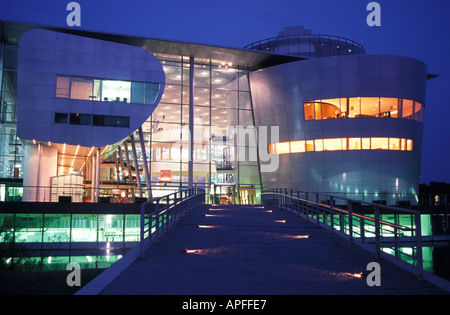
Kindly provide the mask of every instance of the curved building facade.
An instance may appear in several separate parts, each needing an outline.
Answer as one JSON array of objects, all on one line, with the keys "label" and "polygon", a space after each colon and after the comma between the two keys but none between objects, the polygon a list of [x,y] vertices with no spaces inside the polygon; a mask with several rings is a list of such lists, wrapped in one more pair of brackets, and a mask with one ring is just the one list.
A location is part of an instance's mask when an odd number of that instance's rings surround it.
[{"label": "curved building facade", "polygon": [[317,58],[282,64],[250,73],[256,126],[279,126],[279,142],[270,144],[270,153],[279,155],[280,162],[278,171],[274,173],[261,173],[264,188],[287,188],[308,191],[342,194],[350,198],[379,201],[389,203],[403,195],[403,200],[414,203],[413,194],[417,193],[419,184],[423,126],[423,113],[426,93],[427,67],[420,61],[405,57],[385,55],[354,55]]},{"label": "curved building facade", "polygon": [[96,39],[40,29],[33,29],[23,34],[19,42],[18,79],[17,133],[21,139],[89,147],[102,147],[113,144],[127,137],[143,124],[152,114],[163,94],[165,79],[165,75],[160,61],[149,52],[141,48]]},{"label": "curved building facade", "polygon": [[98,195],[100,164],[100,152],[106,153],[107,147],[119,143],[128,137],[144,123],[152,114],[163,94],[165,77],[161,62],[149,52],[141,48],[97,39],[41,29],[31,29],[22,35],[18,44],[17,115],[17,135],[23,141],[24,147],[24,190],[23,201],[35,201],[43,199],[57,201],[51,197],[52,192],[63,190],[64,185],[72,186],[71,190],[81,192],[84,179],[76,170],[85,167],[90,157],[95,155],[98,162],[92,163],[92,173],[91,180],[94,192]]},{"label": "curved building facade", "polygon": [[10,178],[23,186],[17,195],[21,200],[56,201],[67,196],[73,201],[96,202],[106,199],[119,202],[156,197],[188,187],[200,187],[206,189],[207,203],[258,203],[263,189],[278,188],[337,194],[350,198],[392,204],[402,200],[414,204],[419,185],[424,111],[426,99],[427,66],[420,61],[406,57],[386,55],[368,55],[361,44],[343,37],[314,34],[303,27],[287,27],[276,36],[241,48],[217,46],[0,21],[0,201],[8,199],[3,195]]}]

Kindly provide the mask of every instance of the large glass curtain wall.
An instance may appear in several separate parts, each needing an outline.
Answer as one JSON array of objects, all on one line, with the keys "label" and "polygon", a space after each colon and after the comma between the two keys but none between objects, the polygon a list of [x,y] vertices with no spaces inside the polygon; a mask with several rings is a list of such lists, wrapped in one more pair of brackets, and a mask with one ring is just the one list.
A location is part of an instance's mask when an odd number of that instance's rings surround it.
[{"label": "large glass curtain wall", "polygon": [[21,162],[23,157],[23,150],[22,145],[16,134],[16,113],[17,91],[17,45],[10,45],[0,41],[0,178],[19,178],[22,174]]},{"label": "large glass curtain wall", "polygon": [[[166,87],[160,103],[150,118],[143,126],[145,141],[149,158],[149,165],[154,196],[167,194],[166,186],[184,186],[188,184],[190,152],[189,148],[190,130],[189,126],[190,82],[190,71],[193,71],[193,166],[193,184],[210,191],[213,184],[235,184],[235,199],[228,202],[253,203],[257,202],[257,193],[260,188],[258,162],[238,158],[238,151],[256,150],[256,146],[250,147],[250,141],[239,143],[236,134],[237,127],[247,128],[254,126],[248,78],[249,70],[236,67],[229,63],[208,61],[196,62],[191,70],[190,59],[185,57],[160,58],[166,75]],[[158,193],[159,189],[165,193]]]},{"label": "large glass curtain wall", "polygon": [[[190,75],[193,70],[193,131],[194,135],[193,150],[193,184],[209,190],[212,184],[235,184],[235,202],[252,203],[259,201],[260,179],[258,161],[249,160],[248,150],[257,150],[256,145],[245,143],[238,143],[236,132],[238,126],[244,128],[253,127],[254,123],[248,78],[249,70],[245,67],[238,67],[227,62],[208,60],[196,60],[191,70],[189,57],[163,55],[158,57],[162,62],[166,76],[166,84],[164,93],[160,102],[153,114],[142,126],[149,166],[153,198],[188,185],[190,155],[189,146],[189,133]],[[0,170],[0,178],[21,178],[23,153],[22,145],[16,134],[17,68],[17,46],[1,42],[0,47]],[[142,153],[140,149],[138,133],[135,132],[137,155],[142,164]],[[145,174],[141,164],[141,182],[145,184]],[[240,151],[245,151],[245,159],[237,158]],[[129,146],[130,156],[132,151]]]}]

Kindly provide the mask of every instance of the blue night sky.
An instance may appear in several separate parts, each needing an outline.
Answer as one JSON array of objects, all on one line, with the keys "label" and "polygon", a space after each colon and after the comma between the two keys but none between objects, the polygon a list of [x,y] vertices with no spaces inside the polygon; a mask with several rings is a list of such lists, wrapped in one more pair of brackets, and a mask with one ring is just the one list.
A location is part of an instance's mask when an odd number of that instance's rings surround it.
[{"label": "blue night sky", "polygon": [[[450,95],[450,42],[448,32],[450,28],[450,0],[377,0],[381,7],[381,27],[369,27],[366,23],[366,18],[369,13],[365,8],[371,0],[240,0],[218,1],[214,0],[164,1],[113,0],[107,1],[79,0],[81,7],[81,25],[80,29],[130,35],[233,47],[239,48],[258,40],[275,36],[284,26],[303,25],[317,34],[337,35],[357,41],[365,47],[367,54],[385,54],[400,55],[416,58],[427,64],[429,73],[437,74],[441,77],[429,81],[425,115],[425,120],[421,183],[428,183],[432,181],[442,181],[450,183],[450,106],[447,102]],[[0,0],[0,19],[11,21],[66,27],[66,6],[69,0]]]}]

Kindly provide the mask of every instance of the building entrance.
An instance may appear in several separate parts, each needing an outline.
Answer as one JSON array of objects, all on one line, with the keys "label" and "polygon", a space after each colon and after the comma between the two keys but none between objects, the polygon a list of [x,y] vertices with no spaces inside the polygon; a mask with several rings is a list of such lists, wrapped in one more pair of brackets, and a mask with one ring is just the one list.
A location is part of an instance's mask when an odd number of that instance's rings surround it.
[{"label": "building entrance", "polygon": [[223,183],[219,184],[214,183],[216,184],[213,184],[212,199],[211,199],[213,204],[236,204],[236,188],[234,183],[230,184]]}]

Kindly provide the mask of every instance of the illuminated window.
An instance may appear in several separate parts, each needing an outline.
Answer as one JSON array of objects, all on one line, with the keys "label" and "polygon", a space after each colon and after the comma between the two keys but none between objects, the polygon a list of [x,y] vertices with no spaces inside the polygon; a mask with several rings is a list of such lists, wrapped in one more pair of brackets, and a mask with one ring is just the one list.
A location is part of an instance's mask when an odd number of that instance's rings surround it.
[{"label": "illuminated window", "polygon": [[324,139],[323,142],[324,150],[327,151],[331,151],[342,150],[342,140],[341,138],[337,138],[335,139]]},{"label": "illuminated window", "polygon": [[361,150],[361,138],[349,138],[348,141],[348,149],[351,150]]},{"label": "illuminated window", "polygon": [[415,111],[414,118],[417,121],[423,122],[423,105],[419,102],[415,102],[415,107],[414,113]]},{"label": "illuminated window", "polygon": [[363,138],[361,139],[362,141],[362,149],[365,150],[369,150],[371,149],[370,138]]},{"label": "illuminated window", "polygon": [[57,97],[65,98],[69,98],[70,88],[70,77],[66,76],[57,76],[56,96]]},{"label": "illuminated window", "polygon": [[360,117],[361,113],[360,104],[360,98],[350,98],[349,101],[349,112],[348,117],[351,118]]},{"label": "illuminated window", "polygon": [[414,102],[411,100],[403,99],[402,106],[402,118],[411,119],[413,118],[413,106]]},{"label": "illuminated window", "polygon": [[389,138],[389,150],[400,150],[400,138]]},{"label": "illuminated window", "polygon": [[376,117],[391,118],[399,118],[412,119],[423,122],[423,112],[424,106],[419,102],[411,100],[387,97],[353,97],[349,98],[340,98],[316,100],[312,100],[304,103],[305,120],[314,120],[344,118]]},{"label": "illuminated window", "polygon": [[321,104],[320,102],[316,102],[314,103],[315,119],[318,120],[322,119],[321,110]]},{"label": "illuminated window", "polygon": [[332,99],[322,100],[321,106],[322,110],[322,119],[329,119],[336,118],[340,117],[341,112],[340,103],[340,99],[338,98],[336,99]]},{"label": "illuminated window", "polygon": [[270,144],[269,147],[269,154],[276,154],[275,149],[275,145],[277,144]]},{"label": "illuminated window", "polygon": [[277,143],[276,146],[276,153],[279,154],[283,154],[290,153],[290,143],[288,142],[284,142],[282,143]]},{"label": "illuminated window", "polygon": [[321,151],[323,151],[323,139],[316,139],[315,141],[314,139],[315,150],[316,152]]},{"label": "illuminated window", "polygon": [[130,103],[131,89],[131,82],[116,80],[102,80],[102,93],[103,101],[112,101],[119,102]]},{"label": "illuminated window", "polygon": [[402,138],[401,141],[401,148],[399,148],[403,151],[407,150],[406,149],[406,139]]},{"label": "illuminated window", "polygon": [[348,150],[348,139],[346,138],[342,138],[341,140],[342,150]]},{"label": "illuminated window", "polygon": [[389,146],[389,138],[384,138],[375,137],[371,138],[371,149],[374,150],[388,150]]},{"label": "illuminated window", "polygon": [[305,120],[314,120],[314,106],[312,102],[306,103],[304,103]]},{"label": "illuminated window", "polygon": [[339,115],[338,114],[338,118],[344,118],[348,116],[348,108],[347,103],[348,99],[346,98],[340,98],[340,103],[341,111]]},{"label": "illuminated window", "polygon": [[299,153],[306,152],[336,151],[357,150],[392,150],[396,151],[400,150],[405,151],[413,151],[413,140],[401,138],[376,137],[368,138],[361,138],[337,138],[325,139],[303,140],[279,143],[271,144],[269,146],[270,153],[273,154]]},{"label": "illuminated window", "polygon": [[92,99],[96,101],[100,101],[101,99],[101,80],[94,79],[93,94],[93,95]]},{"label": "illuminated window", "polygon": [[108,102],[113,102],[147,104],[154,104],[160,92],[161,85],[157,83],[145,82],[135,82],[118,80],[98,79],[84,77],[68,76],[62,76],[58,75],[56,85],[56,97],[63,98],[68,98],[82,100],[88,100]]},{"label": "illuminated window", "polygon": [[291,153],[297,153],[304,152],[306,151],[305,146],[305,141],[293,141],[290,143],[291,149]]},{"label": "illuminated window", "polygon": [[398,103],[400,101],[396,98],[382,98],[384,97],[380,98],[380,117],[395,118],[399,117],[398,116]]},{"label": "illuminated window", "polygon": [[377,97],[362,97],[361,100],[361,117],[378,117],[379,115],[379,98]]},{"label": "illuminated window", "polygon": [[93,96],[92,97],[93,87],[93,78],[72,77],[71,84],[71,94],[70,98],[72,99],[87,100],[92,100]]},{"label": "illuminated window", "polygon": [[71,230],[71,234],[72,232],[71,238],[72,242],[88,242],[97,241],[97,235],[98,233],[97,228],[97,224],[98,218],[97,214],[92,215],[88,214],[76,214],[72,215]]},{"label": "illuminated window", "polygon": [[407,140],[407,144],[406,148],[407,146],[407,151],[412,151],[413,149],[413,141],[409,139]]}]

